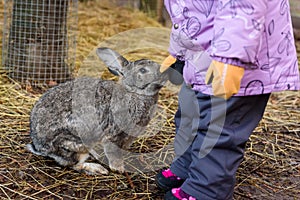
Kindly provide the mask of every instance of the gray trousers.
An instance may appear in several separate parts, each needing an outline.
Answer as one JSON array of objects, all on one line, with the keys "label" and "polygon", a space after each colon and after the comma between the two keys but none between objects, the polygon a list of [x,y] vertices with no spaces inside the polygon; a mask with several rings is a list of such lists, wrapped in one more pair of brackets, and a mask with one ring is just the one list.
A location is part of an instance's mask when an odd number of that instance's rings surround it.
[{"label": "gray trousers", "polygon": [[257,126],[262,117],[269,98],[270,94],[241,97],[233,97],[226,101],[223,99],[214,97],[198,92],[196,92],[184,85],[183,85],[179,94],[179,105],[178,110],[175,116],[176,134],[174,144],[175,152],[176,156],[171,165],[171,170],[178,176],[186,180],[181,188],[187,193],[201,200],[225,200],[232,199],[235,182],[235,174],[243,158],[246,144],[252,132]]}]

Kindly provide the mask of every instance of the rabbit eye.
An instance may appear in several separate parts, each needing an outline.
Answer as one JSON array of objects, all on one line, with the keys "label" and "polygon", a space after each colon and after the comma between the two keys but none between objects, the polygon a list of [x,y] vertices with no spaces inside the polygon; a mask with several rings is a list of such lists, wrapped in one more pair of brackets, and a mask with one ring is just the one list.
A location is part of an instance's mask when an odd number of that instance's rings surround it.
[{"label": "rabbit eye", "polygon": [[144,68],[140,68],[139,71],[143,74],[144,74],[148,71]]}]

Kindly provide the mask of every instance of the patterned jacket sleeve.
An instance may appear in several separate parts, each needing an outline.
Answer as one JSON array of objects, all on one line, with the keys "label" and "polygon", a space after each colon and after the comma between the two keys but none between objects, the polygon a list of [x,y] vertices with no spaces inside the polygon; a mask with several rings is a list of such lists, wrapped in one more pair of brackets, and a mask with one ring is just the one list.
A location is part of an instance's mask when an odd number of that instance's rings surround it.
[{"label": "patterned jacket sleeve", "polygon": [[245,67],[253,65],[256,65],[257,59],[257,54],[260,48],[262,40],[262,34],[265,30],[264,24],[266,19],[265,18],[267,7],[267,0],[252,1],[250,0],[245,0],[241,1],[223,1],[228,3],[221,4],[217,10],[214,21],[214,35],[212,41],[212,50],[211,55],[214,60],[238,66]]}]

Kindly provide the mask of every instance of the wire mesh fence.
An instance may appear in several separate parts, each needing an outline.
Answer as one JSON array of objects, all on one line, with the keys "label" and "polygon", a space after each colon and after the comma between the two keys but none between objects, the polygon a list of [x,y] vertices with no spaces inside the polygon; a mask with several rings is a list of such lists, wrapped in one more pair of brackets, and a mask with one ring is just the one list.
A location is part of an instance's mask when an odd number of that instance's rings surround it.
[{"label": "wire mesh fence", "polygon": [[72,78],[72,72],[75,66],[76,46],[76,36],[78,16],[78,0],[5,0],[3,39],[2,63],[5,70],[7,70],[10,77],[22,82],[29,82],[35,85],[48,84],[52,82],[60,83],[68,80]]}]

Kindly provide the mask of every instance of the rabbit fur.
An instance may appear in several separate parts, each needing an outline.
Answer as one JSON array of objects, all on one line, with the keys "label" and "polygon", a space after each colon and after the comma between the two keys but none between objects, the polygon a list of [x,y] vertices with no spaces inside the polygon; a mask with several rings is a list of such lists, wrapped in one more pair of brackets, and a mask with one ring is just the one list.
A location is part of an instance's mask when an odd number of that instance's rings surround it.
[{"label": "rabbit fur", "polygon": [[70,166],[74,169],[91,175],[96,174],[107,174],[108,170],[98,163],[92,163],[86,162],[90,155],[98,159],[100,158],[93,148],[98,145],[102,145],[106,156],[109,162],[109,168],[120,172],[124,172],[124,164],[122,154],[122,149],[128,148],[137,137],[143,134],[144,130],[154,113],[155,107],[157,103],[159,90],[161,89],[167,80],[167,75],[159,72],[160,65],[150,60],[139,60],[132,62],[128,61],[121,55],[109,48],[98,48],[96,52],[98,56],[108,67],[113,74],[121,76],[119,82],[85,77],[76,79],[59,85],[50,89],[37,101],[32,110],[30,116],[30,136],[33,142],[27,145],[27,149],[35,154],[53,158],[57,163],[63,166]]}]

